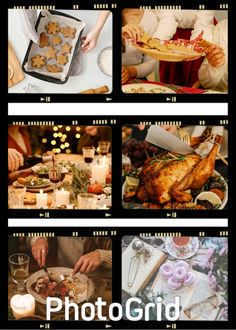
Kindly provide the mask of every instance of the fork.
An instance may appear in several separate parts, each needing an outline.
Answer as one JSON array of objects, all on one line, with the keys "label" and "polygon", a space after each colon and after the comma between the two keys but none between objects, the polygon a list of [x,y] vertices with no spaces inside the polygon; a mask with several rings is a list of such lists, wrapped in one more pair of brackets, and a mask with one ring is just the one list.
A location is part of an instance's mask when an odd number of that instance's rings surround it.
[{"label": "fork", "polygon": [[179,127],[181,126],[177,125],[178,133],[182,142],[187,143],[185,144],[190,145],[190,136],[188,132],[181,128]]}]

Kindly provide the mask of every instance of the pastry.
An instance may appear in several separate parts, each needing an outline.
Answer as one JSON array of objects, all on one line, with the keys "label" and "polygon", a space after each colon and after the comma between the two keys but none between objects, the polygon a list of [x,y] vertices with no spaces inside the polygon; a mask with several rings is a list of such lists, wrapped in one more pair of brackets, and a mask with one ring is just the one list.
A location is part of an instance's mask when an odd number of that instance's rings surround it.
[{"label": "pastry", "polygon": [[182,283],[177,281],[176,280],[172,275],[168,280],[167,282],[169,289],[175,290],[179,289],[182,285]]},{"label": "pastry", "polygon": [[46,47],[50,45],[48,36],[43,32],[40,34],[39,43],[39,47],[42,48]]},{"label": "pastry", "polygon": [[186,261],[182,260],[181,260],[177,262],[175,266],[176,267],[182,267],[186,268],[187,271],[189,269],[189,265]]},{"label": "pastry", "polygon": [[47,65],[47,67],[46,67],[49,72],[56,73],[62,72],[62,68],[56,65]]},{"label": "pastry", "polygon": [[44,53],[47,59],[47,60],[52,59],[56,59],[56,55],[57,51],[58,50],[54,49],[51,45],[48,50]]},{"label": "pastry", "polygon": [[76,29],[75,28],[71,28],[67,26],[68,27],[62,28],[60,28],[60,32],[65,36],[63,37],[73,39],[75,38]]},{"label": "pastry", "polygon": [[71,53],[71,49],[73,47],[67,43],[65,43],[61,48],[61,52],[62,54],[66,54]]},{"label": "pastry", "polygon": [[27,179],[23,177],[19,177],[17,180],[18,183],[22,185],[25,185],[27,180],[25,180]]},{"label": "pastry", "polygon": [[65,65],[68,61],[68,56],[60,54],[60,55],[57,56],[57,63],[63,65]]},{"label": "pastry", "polygon": [[52,34],[54,35],[58,33],[60,29],[58,23],[56,22],[50,22],[45,26],[45,30],[46,29],[48,34]]},{"label": "pastry", "polygon": [[195,274],[192,272],[188,272],[186,275],[183,283],[185,284],[183,285],[190,285],[194,283],[195,279]]},{"label": "pastry", "polygon": [[41,68],[45,65],[46,61],[45,63],[45,57],[38,54],[35,55],[35,56],[31,58],[31,61],[32,67],[37,68]]},{"label": "pastry", "polygon": [[60,45],[62,41],[62,40],[59,36],[56,36],[52,37],[51,41],[53,45]]},{"label": "pastry", "polygon": [[173,273],[173,277],[176,281],[180,282],[183,282],[186,276],[187,272],[186,268],[182,266],[178,266],[176,267],[175,268]]},{"label": "pastry", "polygon": [[164,263],[160,268],[160,273],[163,277],[167,279],[173,275],[174,267],[173,265],[168,263]]}]

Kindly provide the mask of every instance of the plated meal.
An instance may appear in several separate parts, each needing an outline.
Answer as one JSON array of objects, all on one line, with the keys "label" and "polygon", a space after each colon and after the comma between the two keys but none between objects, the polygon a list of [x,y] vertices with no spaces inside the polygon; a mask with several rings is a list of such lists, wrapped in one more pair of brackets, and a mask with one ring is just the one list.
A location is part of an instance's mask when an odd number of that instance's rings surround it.
[{"label": "plated meal", "polygon": [[132,145],[127,155],[132,154],[131,162],[137,167],[129,173],[126,173],[126,179],[123,188],[123,200],[125,208],[140,208],[163,209],[222,209],[226,204],[228,196],[228,190],[226,180],[215,169],[215,160],[219,145],[222,141],[222,136],[217,135],[214,139],[213,146],[207,156],[203,158],[199,155],[194,153],[183,155],[176,153],[160,150],[151,154],[152,148],[156,148],[146,142],[141,142],[146,145],[147,153],[145,160],[141,156],[142,152],[137,150],[133,151]]},{"label": "plated meal", "polygon": [[149,55],[157,60],[161,60],[175,62],[194,59],[201,56],[205,56],[204,48],[210,43],[202,38],[203,32],[199,34],[199,36],[193,40],[178,39],[174,40],[159,40],[151,37],[145,32],[141,38],[135,43],[132,43],[133,46],[140,51]]},{"label": "plated meal", "polygon": [[34,76],[43,79],[43,76],[54,78],[54,80],[49,79],[47,81],[56,82],[56,78],[61,83],[65,82],[68,76],[73,57],[78,46],[78,41],[80,41],[81,33],[85,25],[84,23],[70,16],[54,11],[42,11],[36,25],[39,40],[38,44],[31,42],[23,64],[23,68],[26,73],[34,73]]},{"label": "plated meal", "polygon": [[122,91],[123,93],[142,94],[154,94],[159,93],[157,94],[168,93],[175,93],[173,90],[167,87],[163,86],[159,86],[155,84],[143,83],[145,84],[139,83],[135,84],[131,84],[123,85],[122,87]]},{"label": "plated meal", "polygon": [[62,274],[66,277],[64,280],[58,283],[49,278],[46,274],[44,270],[36,272],[30,276],[27,282],[27,289],[28,293],[32,294],[37,301],[45,305],[47,297],[58,297],[64,301],[66,296],[69,298],[70,302],[74,302],[78,304],[89,299],[92,295],[94,291],[94,285],[91,279],[89,279],[86,275],[82,274],[77,274],[72,277],[72,269],[68,268],[60,267],[52,267],[48,269],[51,277],[55,276],[58,274]]}]

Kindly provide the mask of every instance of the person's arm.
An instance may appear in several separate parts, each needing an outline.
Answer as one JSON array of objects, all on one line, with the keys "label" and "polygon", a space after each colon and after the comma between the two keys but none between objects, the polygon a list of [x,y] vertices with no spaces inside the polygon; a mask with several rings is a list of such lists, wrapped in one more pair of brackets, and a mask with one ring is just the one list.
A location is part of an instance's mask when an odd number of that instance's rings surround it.
[{"label": "person's arm", "polygon": [[172,39],[173,35],[175,34],[178,24],[171,10],[159,10],[157,11],[157,15],[158,23],[157,28],[154,34],[153,33],[153,38],[156,38],[162,40],[168,40]]},{"label": "person's arm", "polygon": [[197,10],[196,21],[194,25],[194,28],[191,33],[191,37],[190,40],[191,40],[195,39],[203,30],[203,38],[209,41],[212,41],[212,38],[214,26],[214,17],[215,11],[213,10],[199,10],[198,12]]},{"label": "person's arm", "polygon": [[82,47],[84,52],[88,52],[93,49],[96,45],[101,31],[110,13],[110,11],[101,11],[98,16],[95,26],[92,29],[88,34],[87,36],[83,38],[83,42]]},{"label": "person's arm", "polygon": [[198,75],[201,84],[204,88],[215,89],[219,89],[219,87],[223,87],[227,86],[228,82],[228,68],[227,59],[225,55],[224,50],[220,46],[216,45],[223,41],[221,40],[227,38],[227,30],[220,25],[215,27],[213,42],[215,43],[209,46],[204,50],[206,53],[206,57],[203,62],[199,70]]},{"label": "person's arm", "polygon": [[137,73],[136,76],[138,78],[143,78],[145,77],[154,71],[156,63],[156,61],[148,55],[144,54],[146,55],[143,55],[143,60],[141,64],[133,66],[135,68]]},{"label": "person's arm", "polygon": [[47,238],[45,237],[33,237],[27,239],[27,244],[30,246],[32,254],[34,258],[37,262],[40,268],[44,266],[45,266],[46,261],[46,257],[48,253],[49,248]]},{"label": "person's arm", "polygon": [[24,163],[24,159],[22,154],[15,149],[13,148],[8,148],[8,171],[13,172],[17,170],[21,165],[22,167]]}]

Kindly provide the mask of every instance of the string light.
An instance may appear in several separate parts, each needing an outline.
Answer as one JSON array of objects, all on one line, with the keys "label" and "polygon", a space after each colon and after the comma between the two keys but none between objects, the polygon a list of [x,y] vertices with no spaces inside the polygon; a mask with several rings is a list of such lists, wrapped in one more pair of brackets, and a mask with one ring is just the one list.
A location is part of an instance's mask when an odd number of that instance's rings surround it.
[{"label": "string light", "polygon": [[76,127],[76,131],[80,131],[82,129],[80,127]]},{"label": "string light", "polygon": [[51,143],[52,145],[56,145],[56,141],[54,140],[52,140]]},{"label": "string light", "polygon": [[67,135],[66,134],[62,134],[62,138],[65,139],[67,138]]},{"label": "string light", "polygon": [[78,140],[80,138],[80,134],[76,134],[75,136]]},{"label": "string light", "polygon": [[47,143],[47,139],[45,138],[43,138],[42,141],[42,143]]},{"label": "string light", "polygon": [[61,149],[65,149],[65,145],[63,144],[61,144],[60,147]]},{"label": "string light", "polygon": [[62,128],[63,125],[58,125],[58,128]]},{"label": "string light", "polygon": [[58,127],[56,126],[54,126],[53,129],[54,131],[58,131]]},{"label": "string light", "polygon": [[71,129],[68,125],[66,128],[66,131],[70,131]]},{"label": "string light", "polygon": [[70,149],[66,149],[66,153],[69,154],[71,153],[71,150]]},{"label": "string light", "polygon": [[60,137],[62,137],[62,133],[60,131],[58,134],[58,137],[62,138]]},{"label": "string light", "polygon": [[54,133],[53,136],[55,138],[57,138],[59,134],[58,133]]},{"label": "string light", "polygon": [[70,145],[67,141],[65,144],[65,148],[66,146],[68,148]]}]

